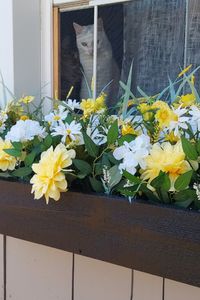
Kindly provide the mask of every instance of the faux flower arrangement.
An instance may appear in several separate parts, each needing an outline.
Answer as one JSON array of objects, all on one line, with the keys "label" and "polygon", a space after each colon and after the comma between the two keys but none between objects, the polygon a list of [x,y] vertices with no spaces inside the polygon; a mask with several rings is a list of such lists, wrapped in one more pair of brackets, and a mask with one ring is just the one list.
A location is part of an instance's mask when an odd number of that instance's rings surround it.
[{"label": "faux flower arrangement", "polygon": [[132,66],[126,83],[120,82],[122,95],[115,108],[107,108],[106,103],[106,95],[103,91],[95,100],[91,97],[80,102],[68,98],[64,102],[53,98],[53,110],[48,114],[44,116],[42,112],[42,102],[36,107],[33,96],[27,96],[20,99],[13,99],[0,113],[0,177],[30,181],[35,199],[45,198],[47,204],[50,198],[59,200],[62,192],[66,192],[68,188],[110,194],[119,194],[128,197],[132,202],[137,195],[152,202],[164,203],[192,209],[200,209],[200,98],[195,87],[195,79],[194,75],[198,68],[189,73],[191,65],[180,73],[173,83],[169,78],[169,85],[159,94],[152,96],[148,96],[138,87],[141,97],[135,97],[131,91],[131,82]]}]

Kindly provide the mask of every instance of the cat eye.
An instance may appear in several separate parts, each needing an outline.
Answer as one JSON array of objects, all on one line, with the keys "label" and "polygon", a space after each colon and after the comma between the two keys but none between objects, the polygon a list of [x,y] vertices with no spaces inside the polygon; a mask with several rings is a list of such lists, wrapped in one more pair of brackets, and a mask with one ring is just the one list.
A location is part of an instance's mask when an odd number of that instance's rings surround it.
[{"label": "cat eye", "polygon": [[87,45],[87,43],[85,42],[80,43],[82,44],[82,46],[86,47]]}]

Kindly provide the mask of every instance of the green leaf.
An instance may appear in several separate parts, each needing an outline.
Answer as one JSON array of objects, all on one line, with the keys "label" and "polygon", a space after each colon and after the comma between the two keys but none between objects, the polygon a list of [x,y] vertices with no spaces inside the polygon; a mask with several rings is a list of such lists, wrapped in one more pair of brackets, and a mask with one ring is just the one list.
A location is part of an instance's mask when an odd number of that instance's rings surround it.
[{"label": "green leaf", "polygon": [[53,140],[51,135],[47,135],[43,142],[43,144],[44,144],[46,149],[50,148],[51,144],[52,146]]},{"label": "green leaf", "polygon": [[114,144],[118,137],[119,133],[118,124],[118,120],[116,120],[111,126],[108,131],[107,137],[107,141],[108,145]]},{"label": "green leaf", "polygon": [[163,182],[161,188],[165,190],[163,191],[169,191],[169,190],[171,186],[171,182],[169,176],[165,173],[164,172]]},{"label": "green leaf", "polygon": [[192,203],[194,201],[197,199],[196,192],[194,190],[186,189],[188,190],[181,191],[175,194],[174,197],[175,203],[173,203],[177,206],[185,208],[189,207]]},{"label": "green leaf", "polygon": [[111,189],[116,185],[119,183],[122,178],[122,174],[121,174],[119,169],[117,165],[114,166],[108,170],[110,178],[109,182],[108,183],[110,189]]},{"label": "green leaf", "polygon": [[123,196],[128,197],[134,197],[138,191],[139,184],[137,184],[135,185],[130,187],[124,188],[122,188],[118,190]]},{"label": "green leaf", "polygon": [[129,135],[125,135],[119,138],[118,141],[119,146],[122,146],[124,142],[128,142],[129,143],[135,139],[135,136],[131,134],[127,134]]},{"label": "green leaf", "polygon": [[167,203],[167,204],[171,202],[170,198],[169,197],[169,193],[165,190],[161,188],[159,191],[158,195],[159,195],[162,201],[162,202]]},{"label": "green leaf", "polygon": [[73,162],[76,168],[80,171],[82,172],[80,173],[87,175],[91,173],[92,172],[92,168],[89,163],[88,163],[85,161],[77,159],[74,159]]},{"label": "green leaf", "polygon": [[197,160],[198,156],[198,154],[196,150],[196,147],[188,140],[184,137],[183,136],[181,137],[182,147],[184,152],[188,159],[195,160]]},{"label": "green leaf", "polygon": [[102,166],[107,166],[109,169],[111,167],[111,163],[107,153],[104,153],[102,159]]},{"label": "green leaf", "polygon": [[101,163],[99,162],[100,163],[96,163],[95,166],[95,175],[101,175],[102,173],[103,168],[101,167],[103,167]]},{"label": "green leaf", "polygon": [[29,175],[33,172],[32,169],[33,168],[27,167],[23,167],[21,168],[20,168],[12,172],[12,175],[16,177],[24,177]]},{"label": "green leaf", "polygon": [[112,152],[108,152],[110,153],[107,153],[107,156],[109,160],[112,164],[116,165],[120,162],[119,161],[115,159]]},{"label": "green leaf", "polygon": [[132,61],[129,72],[128,77],[127,83],[125,84],[124,84],[123,88],[125,92],[123,96],[122,114],[123,120],[125,120],[127,115],[128,105],[129,100],[131,95],[132,95],[131,89],[132,75],[133,65],[133,61]]},{"label": "green leaf", "polygon": [[170,187],[171,187],[171,183],[168,175],[165,173],[161,171],[159,175],[154,179],[152,180],[151,185],[156,189],[163,189],[165,191],[169,191]]},{"label": "green leaf", "polygon": [[182,202],[187,200],[190,199],[194,201],[197,198],[195,190],[188,189],[183,191],[179,191],[179,192],[174,194],[174,198],[176,202]]},{"label": "green leaf", "polygon": [[36,155],[36,151],[32,151],[31,153],[27,155],[24,161],[25,165],[28,166],[32,165],[35,159]]},{"label": "green leaf", "polygon": [[159,175],[160,176],[157,176],[153,181],[152,179],[151,185],[156,189],[165,189],[163,190],[168,191],[170,189],[171,183],[169,178],[167,174],[161,171]]},{"label": "green leaf", "polygon": [[200,155],[200,140],[198,140],[197,145],[197,150]]},{"label": "green leaf", "polygon": [[23,147],[22,143],[20,142],[13,142],[11,143],[14,149],[15,148],[17,150],[21,151]]},{"label": "green leaf", "polygon": [[21,155],[21,151],[16,149],[4,149],[4,153],[5,152],[10,155],[16,157],[20,157]]},{"label": "green leaf", "polygon": [[4,178],[8,178],[13,177],[7,172],[0,172],[0,177]]},{"label": "green leaf", "polygon": [[92,177],[89,178],[90,182],[90,183],[94,191],[101,193],[105,191],[104,190],[102,183],[98,180]]},{"label": "green leaf", "polygon": [[175,182],[174,186],[176,190],[181,191],[181,190],[185,190],[189,186],[193,173],[192,169],[191,171],[189,171],[179,176]]},{"label": "green leaf", "polygon": [[83,131],[83,138],[85,143],[85,147],[89,155],[95,158],[97,157],[99,150],[98,146],[94,143],[90,137]]},{"label": "green leaf", "polygon": [[140,179],[137,177],[124,170],[123,172],[123,176],[128,179],[131,183],[138,184],[142,183],[141,182],[141,179]]}]

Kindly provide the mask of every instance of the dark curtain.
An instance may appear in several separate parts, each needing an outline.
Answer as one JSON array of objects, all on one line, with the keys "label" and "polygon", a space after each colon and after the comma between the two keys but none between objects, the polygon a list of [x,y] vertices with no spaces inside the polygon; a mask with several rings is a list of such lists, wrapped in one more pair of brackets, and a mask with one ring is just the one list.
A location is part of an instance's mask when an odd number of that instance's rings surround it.
[{"label": "dark curtain", "polygon": [[184,63],[185,28],[186,4],[186,0],[136,0],[124,4],[124,53],[122,73],[122,79],[124,82],[127,78],[132,59],[133,61],[133,72],[132,91],[137,94],[137,85],[141,87],[147,94],[152,95],[162,90],[168,83],[168,74],[174,80],[180,71],[180,66],[183,67]]}]

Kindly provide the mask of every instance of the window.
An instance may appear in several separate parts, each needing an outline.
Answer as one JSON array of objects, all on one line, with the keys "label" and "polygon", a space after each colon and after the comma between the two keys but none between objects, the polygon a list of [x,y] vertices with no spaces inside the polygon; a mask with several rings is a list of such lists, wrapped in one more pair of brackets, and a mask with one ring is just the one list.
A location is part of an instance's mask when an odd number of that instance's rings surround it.
[{"label": "window", "polygon": [[107,3],[99,0],[90,2],[84,1],[63,2],[58,8],[59,16],[59,28],[56,46],[60,40],[60,46],[57,50],[58,58],[56,62],[57,68],[56,78],[58,79],[55,88],[59,93],[60,97],[64,99],[73,85],[71,97],[77,99],[88,98],[89,94],[86,81],[90,89],[92,83],[93,95],[98,95],[104,87],[108,97],[108,105],[113,106],[121,92],[118,82],[127,80],[127,76],[132,62],[133,62],[132,87],[132,92],[139,95],[138,86],[147,94],[155,94],[168,84],[168,74],[173,80],[183,66],[191,63],[195,66],[200,64],[199,44],[200,12],[200,6],[196,1],[176,0],[134,0],[125,2],[113,1]]}]

